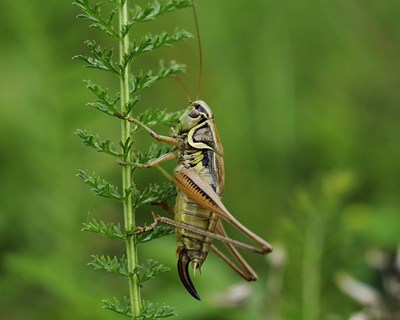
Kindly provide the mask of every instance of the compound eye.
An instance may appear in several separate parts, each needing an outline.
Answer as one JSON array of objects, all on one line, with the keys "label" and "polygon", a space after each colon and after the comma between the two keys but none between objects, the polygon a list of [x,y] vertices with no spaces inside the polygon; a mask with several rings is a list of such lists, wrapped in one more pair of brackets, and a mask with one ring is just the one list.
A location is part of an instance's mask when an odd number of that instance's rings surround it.
[{"label": "compound eye", "polygon": [[200,113],[197,109],[193,109],[189,114],[190,117],[193,118],[197,118],[200,114]]}]

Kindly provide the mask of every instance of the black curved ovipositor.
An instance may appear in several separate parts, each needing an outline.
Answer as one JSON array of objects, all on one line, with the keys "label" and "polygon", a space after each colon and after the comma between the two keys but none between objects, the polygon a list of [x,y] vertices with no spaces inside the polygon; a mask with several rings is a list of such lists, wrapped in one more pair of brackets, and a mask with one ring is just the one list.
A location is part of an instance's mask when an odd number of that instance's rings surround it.
[{"label": "black curved ovipositor", "polygon": [[177,270],[178,268],[178,273],[183,284],[189,293],[196,299],[200,301],[201,299],[194,286],[189,275],[189,268],[190,260],[186,252],[181,252],[181,253],[178,259]]}]

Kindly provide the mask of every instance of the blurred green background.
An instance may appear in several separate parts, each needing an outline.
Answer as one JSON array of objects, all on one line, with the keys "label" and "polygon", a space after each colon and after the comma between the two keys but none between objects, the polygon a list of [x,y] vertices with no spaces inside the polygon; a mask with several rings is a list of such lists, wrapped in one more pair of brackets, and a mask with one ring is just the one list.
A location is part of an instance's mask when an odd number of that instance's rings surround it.
[{"label": "blurred green background", "polygon": [[[198,11],[203,45],[204,67],[201,96],[213,109],[225,150],[226,172],[225,203],[240,221],[273,244],[277,250],[268,258],[245,254],[259,275],[259,281],[247,284],[212,254],[194,281],[203,302],[193,300],[182,286],[177,275],[174,237],[163,238],[139,248],[141,259],[153,258],[171,267],[172,272],[150,282],[142,290],[144,299],[175,306],[181,319],[347,319],[362,307],[340,289],[340,274],[346,273],[380,291],[384,300],[391,299],[380,281],[384,272],[371,267],[364,257],[372,250],[386,257],[393,255],[399,243],[400,143],[400,1],[351,0],[255,1],[198,0]],[[120,182],[120,170],[114,160],[84,147],[74,132],[78,127],[118,140],[119,122],[83,106],[93,98],[81,80],[89,78],[114,90],[119,83],[105,74],[82,68],[82,63],[70,60],[73,55],[86,52],[84,40],[93,39],[112,47],[112,41],[74,17],[80,12],[67,1],[47,1],[43,2],[3,0],[0,6],[1,25],[0,76],[0,319],[113,319],[115,315],[102,309],[101,298],[127,295],[127,283],[113,275],[95,271],[86,265],[92,254],[122,255],[121,243],[80,231],[82,223],[93,218],[109,222],[122,220],[122,210],[115,202],[97,197],[75,175],[79,168],[92,170],[115,183]],[[145,70],[161,58],[173,58],[189,67],[183,80],[194,94],[198,72],[198,52],[196,42],[192,40],[170,49],[163,49],[139,60]],[[138,112],[149,105],[176,110],[183,109],[187,103],[186,95],[175,80],[159,82],[144,93]],[[135,32],[173,30],[179,25],[195,33],[192,12],[187,9],[165,16]],[[138,175],[138,185],[162,179],[154,169]],[[139,222],[151,221],[148,208],[139,212]],[[236,231],[228,229],[233,237],[241,239]],[[143,134],[144,145],[151,141]],[[238,298],[233,287],[244,296]],[[168,128],[159,128],[166,135]]]}]

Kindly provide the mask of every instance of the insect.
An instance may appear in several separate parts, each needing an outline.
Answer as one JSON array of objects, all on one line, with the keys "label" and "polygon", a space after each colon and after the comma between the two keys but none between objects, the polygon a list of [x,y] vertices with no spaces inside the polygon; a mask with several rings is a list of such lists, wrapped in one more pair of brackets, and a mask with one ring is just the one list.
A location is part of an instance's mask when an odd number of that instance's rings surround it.
[{"label": "insect", "polygon": [[[236,249],[237,247],[261,254],[266,254],[272,251],[271,245],[245,227],[229,212],[221,201],[224,185],[224,173],[223,150],[214,120],[213,114],[209,106],[203,101],[198,100],[191,103],[178,122],[175,136],[161,136],[133,117],[119,116],[142,127],[156,140],[178,147],[179,151],[173,151],[147,163],[139,166],[148,168],[157,166],[165,161],[177,158],[178,162],[172,180],[177,187],[177,194],[174,211],[175,217],[174,221],[165,217],[155,216],[155,222],[140,232],[151,230],[159,221],[176,227],[177,242],[178,272],[181,280],[188,292],[195,298],[201,300],[189,276],[188,265],[192,262],[193,270],[200,269],[211,249],[234,270],[247,281],[257,280],[257,275]],[[221,218],[231,224],[259,246],[256,247],[231,239],[227,235],[222,224]],[[238,266],[213,244],[212,240],[219,240],[223,242],[239,264]]]},{"label": "insect", "polygon": [[[179,120],[173,136],[161,136],[136,119],[128,116],[117,115],[122,119],[133,123],[143,128],[156,140],[177,147],[177,151],[170,152],[145,164],[131,164],[147,168],[156,167],[166,175],[177,187],[177,195],[174,210],[174,219],[154,215],[155,221],[151,225],[137,230],[143,232],[153,229],[160,222],[175,226],[177,238],[178,273],[183,284],[189,293],[195,298],[201,300],[189,276],[189,266],[192,262],[193,271],[200,270],[210,249],[214,252],[235,271],[247,281],[253,281],[257,279],[257,275],[241,255],[236,248],[241,248],[255,253],[266,254],[272,251],[271,245],[239,222],[226,208],[222,202],[224,183],[224,172],[223,149],[211,109],[203,100],[197,100],[190,103],[188,107]],[[228,238],[223,226],[222,219],[231,224],[258,246],[254,246]],[[171,159],[178,159],[178,163],[175,168],[173,177],[166,173],[158,164]],[[213,240],[218,240],[224,243],[228,250],[236,261],[234,262],[213,244]],[[201,77],[201,48],[196,11],[193,3],[193,9],[196,25],[200,55],[200,62],[199,85]]]}]

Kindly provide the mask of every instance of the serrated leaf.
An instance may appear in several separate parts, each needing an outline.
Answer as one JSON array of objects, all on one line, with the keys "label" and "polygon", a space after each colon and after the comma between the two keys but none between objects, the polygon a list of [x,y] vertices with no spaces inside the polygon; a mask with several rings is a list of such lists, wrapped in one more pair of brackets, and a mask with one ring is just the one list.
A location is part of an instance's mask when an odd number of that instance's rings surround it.
[{"label": "serrated leaf", "polygon": [[102,300],[103,304],[104,304],[103,308],[110,310],[122,315],[131,316],[131,308],[129,299],[125,296],[124,297],[122,302],[121,302],[115,297],[112,299],[106,299]]},{"label": "serrated leaf", "polygon": [[141,97],[140,95],[136,95],[129,99],[129,100],[125,105],[124,111],[123,114],[125,116],[129,116],[134,106],[140,101]]},{"label": "serrated leaf", "polygon": [[115,16],[117,9],[116,8],[110,11],[108,18],[104,18],[101,12],[101,3],[96,3],[92,8],[90,5],[88,0],[77,0],[72,3],[78,7],[84,12],[78,15],[78,18],[82,18],[91,22],[90,27],[93,27],[103,31],[107,34],[115,37],[119,37],[118,32],[114,29],[113,25]]},{"label": "serrated leaf", "polygon": [[171,112],[167,112],[167,109],[162,110],[158,108],[152,109],[154,108],[147,108],[144,112],[138,115],[136,119],[147,126],[151,127],[155,125],[160,124],[172,127],[176,125],[183,112],[181,111]]},{"label": "serrated leaf", "polygon": [[167,78],[175,75],[179,73],[183,73],[185,70],[185,65],[179,64],[174,61],[170,61],[166,67],[161,59],[159,63],[159,71],[155,76],[151,70],[144,74],[141,70],[137,75],[133,75],[131,81],[131,88],[130,90],[132,94],[142,89],[149,87],[153,83],[159,80]]},{"label": "serrated leaf", "polygon": [[88,40],[84,42],[90,49],[93,56],[79,55],[74,56],[73,59],[79,59],[84,61],[87,63],[85,67],[95,68],[101,70],[110,71],[117,74],[121,74],[119,64],[113,62],[112,59],[113,53],[113,49],[108,49],[100,46],[93,40]]},{"label": "serrated leaf", "polygon": [[180,30],[178,29],[171,35],[165,32],[156,35],[150,34],[145,35],[139,42],[133,40],[128,53],[124,54],[123,58],[122,67],[123,69],[137,56],[141,54],[150,52],[165,46],[169,47],[176,42],[185,40],[193,37],[190,33],[184,30]]},{"label": "serrated leaf", "polygon": [[121,258],[116,257],[105,256],[91,255],[92,260],[87,264],[91,266],[96,270],[101,270],[123,276],[127,277],[131,275],[128,270],[127,260],[126,259],[125,254],[124,256],[123,254]]},{"label": "serrated leaf", "polygon": [[94,219],[91,222],[85,223],[83,225],[82,231],[87,231],[100,234],[107,237],[122,240],[126,240],[126,233],[122,232],[120,224],[108,223],[106,223],[102,221],[98,222]]},{"label": "serrated leaf", "polygon": [[176,147],[165,145],[161,145],[161,146],[155,143],[151,143],[151,144],[147,152],[145,153],[139,151],[135,151],[134,157],[134,163],[145,164],[152,160],[154,160],[176,149],[174,148]]},{"label": "serrated leaf", "polygon": [[97,135],[94,135],[90,133],[85,130],[78,129],[74,132],[81,138],[84,145],[87,146],[91,147],[95,149],[99,152],[102,152],[119,158],[123,157],[123,153],[117,152],[115,148],[115,145],[109,139],[103,140]]},{"label": "serrated leaf", "polygon": [[[156,304],[150,302],[142,301],[142,307],[136,319],[139,320],[161,319],[177,315],[175,309],[164,304],[160,305]],[[123,315],[131,317],[131,307],[129,299],[125,295],[121,303],[115,296],[113,299],[107,299],[101,300],[104,304],[104,308],[117,313]]]},{"label": "serrated leaf", "polygon": [[79,176],[84,182],[92,187],[91,191],[93,191],[98,195],[103,197],[115,199],[120,201],[124,200],[123,199],[122,195],[119,194],[118,189],[118,188],[104,179],[100,178],[100,177],[93,174],[89,174],[87,171],[83,170],[79,170],[77,176]]},{"label": "serrated leaf", "polygon": [[143,301],[142,303],[142,307],[141,311],[138,316],[138,319],[146,320],[153,319],[160,319],[178,315],[177,314],[175,310],[175,309],[165,304],[160,305],[149,302]]},{"label": "serrated leaf", "polygon": [[111,97],[108,93],[108,89],[104,88],[99,85],[94,83],[87,79],[85,82],[87,88],[98,97],[95,101],[87,104],[87,105],[105,113],[109,115],[114,116],[118,111],[116,106],[120,99],[119,92],[115,97]]},{"label": "serrated leaf", "polygon": [[143,284],[142,283],[165,273],[169,272],[171,269],[156,261],[151,259],[148,260],[147,263],[139,266],[132,272],[129,272],[128,267],[127,261],[125,255],[120,258],[115,256],[113,257],[108,256],[91,255],[92,260],[87,264],[91,266],[96,270],[100,270],[111,273],[127,277],[131,277],[137,275],[139,283]]},{"label": "serrated leaf", "polygon": [[[128,155],[132,148],[134,142],[132,140],[129,136],[125,142],[121,141],[120,142],[119,144],[122,150],[122,158],[125,160],[128,156]],[[125,194],[128,195],[128,193]]]},{"label": "serrated leaf", "polygon": [[171,183],[165,183],[161,185],[153,183],[147,186],[143,191],[138,193],[138,195],[135,199],[135,207],[137,207],[154,202],[164,202],[170,199],[176,195],[176,186]]},{"label": "serrated leaf", "polygon": [[169,12],[176,11],[174,10],[190,7],[192,4],[190,0],[171,0],[167,1],[154,1],[151,3],[149,3],[143,8],[137,5],[135,7],[131,12],[129,21],[122,28],[121,37],[125,36],[129,31],[133,24],[139,22],[144,22],[152,20],[159,16]]},{"label": "serrated leaf", "polygon": [[138,271],[137,273],[138,275],[138,279],[141,284],[148,280],[153,279],[160,275],[168,272],[172,270],[171,269],[154,260],[150,259],[149,259],[146,264],[141,266]]}]

